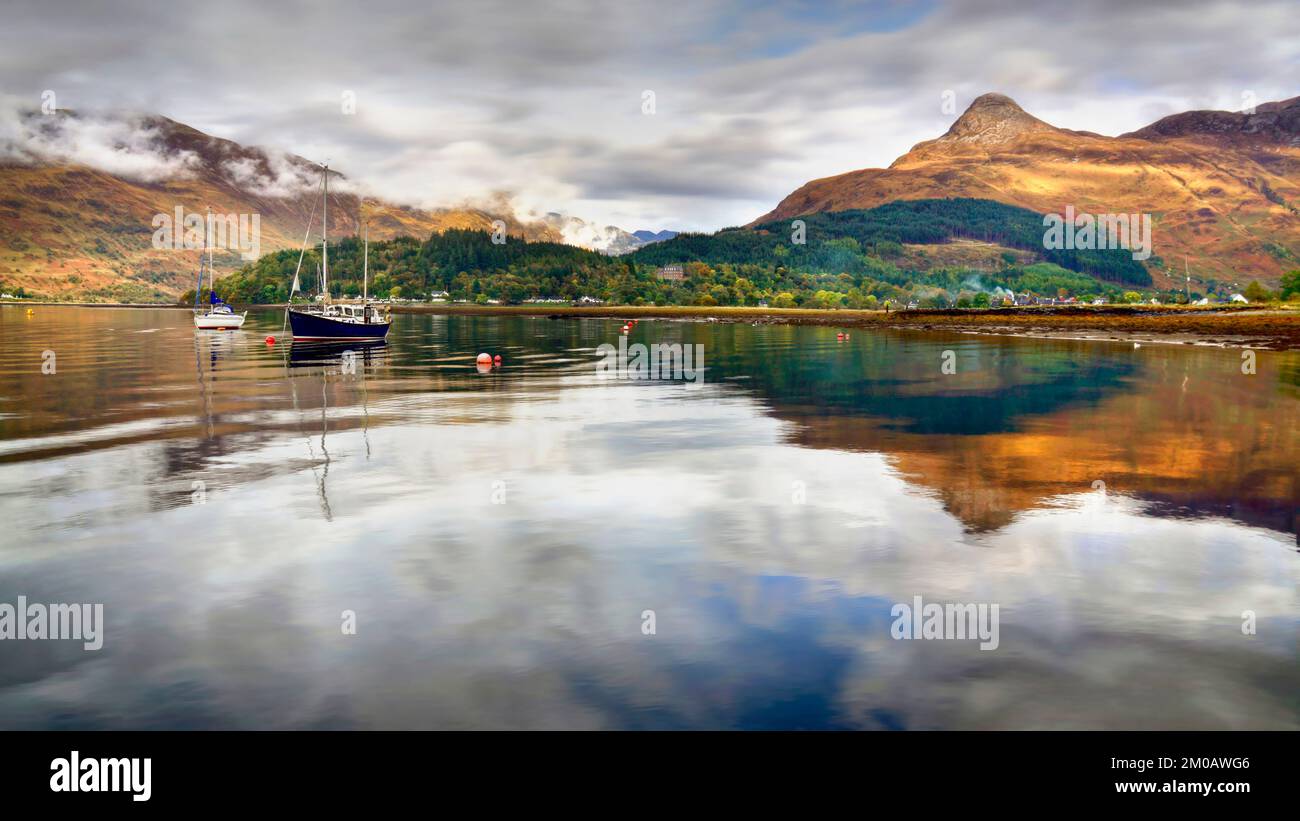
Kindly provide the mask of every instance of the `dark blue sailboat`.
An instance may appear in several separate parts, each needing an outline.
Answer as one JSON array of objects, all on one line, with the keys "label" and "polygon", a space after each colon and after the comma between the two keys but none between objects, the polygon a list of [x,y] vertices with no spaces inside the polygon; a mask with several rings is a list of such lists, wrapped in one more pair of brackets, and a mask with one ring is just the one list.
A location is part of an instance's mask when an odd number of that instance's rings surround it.
[{"label": "dark blue sailboat", "polygon": [[384,340],[391,326],[391,319],[380,315],[371,305],[329,304],[303,309],[289,308],[289,320],[294,340],[312,341],[335,340],[366,340],[375,341]]},{"label": "dark blue sailboat", "polygon": [[[368,300],[368,224],[366,230],[363,276],[363,297],[361,303],[333,303],[330,299],[328,287],[328,247],[327,230],[328,208],[328,166],[323,166],[324,203],[322,228],[323,248],[320,284],[323,300],[322,304],[296,308],[291,306],[286,308],[293,339],[307,341],[343,340],[384,341],[391,326],[391,318]],[[296,271],[290,299],[297,288],[299,279]]]}]

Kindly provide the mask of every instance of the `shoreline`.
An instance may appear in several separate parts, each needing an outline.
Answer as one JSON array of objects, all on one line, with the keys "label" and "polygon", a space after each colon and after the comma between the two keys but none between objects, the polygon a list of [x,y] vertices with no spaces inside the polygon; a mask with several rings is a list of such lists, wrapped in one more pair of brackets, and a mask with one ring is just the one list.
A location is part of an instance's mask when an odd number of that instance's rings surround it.
[{"label": "shoreline", "polygon": [[877,310],[680,306],[502,306],[409,304],[392,306],[392,313],[446,315],[539,316],[559,318],[642,319],[736,323],[819,325],[850,329],[888,328],[1095,341],[1149,341],[1155,343],[1196,344],[1300,351],[1300,308],[1241,306],[1044,306],[986,309],[921,309],[885,312]]},{"label": "shoreline", "polygon": [[[490,305],[409,303],[388,306],[394,314],[489,316],[532,316],[561,319],[648,319],[732,323],[818,325],[852,329],[889,328],[1096,341],[1146,341],[1171,344],[1198,344],[1300,351],[1300,308],[1269,306],[1162,306],[1140,305],[1010,307],[987,309],[922,309],[895,311],[870,310],[685,306],[652,306]],[[160,308],[190,311],[190,306],[165,304],[32,302],[8,300],[1,304],[34,307]],[[249,305],[251,310],[283,310],[284,305]]]}]

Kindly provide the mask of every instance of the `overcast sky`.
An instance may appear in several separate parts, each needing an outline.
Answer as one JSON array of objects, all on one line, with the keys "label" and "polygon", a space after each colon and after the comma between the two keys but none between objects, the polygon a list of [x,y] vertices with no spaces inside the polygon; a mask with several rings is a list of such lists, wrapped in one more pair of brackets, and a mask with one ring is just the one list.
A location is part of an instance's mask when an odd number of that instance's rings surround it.
[{"label": "overcast sky", "polygon": [[[944,91],[953,92],[957,113],[987,90],[1008,94],[1034,115],[1060,126],[1117,135],[1189,107],[1239,110],[1248,91],[1261,102],[1300,95],[1300,13],[1294,0],[1241,3],[1099,0],[1095,2],[889,2],[583,2],[400,2],[388,0],[357,2],[184,2],[5,0],[0,21],[0,96],[38,107],[44,90],[55,90],[58,106],[86,112],[129,109],[162,114],[214,135],[324,160],[382,196],[420,206],[451,205],[508,192],[520,213],[556,211],[626,228],[709,230],[750,221],[806,180],[860,168],[884,166],[916,143],[942,133],[956,115],[943,111]],[[343,92],[355,94],[355,115],[343,114]],[[654,92],[654,114],[643,113],[645,91]]]}]

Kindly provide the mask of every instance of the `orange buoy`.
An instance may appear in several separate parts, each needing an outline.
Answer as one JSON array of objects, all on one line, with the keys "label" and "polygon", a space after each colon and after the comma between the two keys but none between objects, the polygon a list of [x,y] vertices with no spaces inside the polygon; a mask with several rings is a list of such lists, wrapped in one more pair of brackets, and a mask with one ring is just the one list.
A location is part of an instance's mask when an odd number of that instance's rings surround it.
[{"label": "orange buoy", "polygon": [[495,367],[500,367],[502,363],[502,357],[498,354],[493,357],[493,363]]},{"label": "orange buoy", "polygon": [[265,343],[268,345],[272,345],[276,343],[276,338],[272,335],[268,335],[265,339]]},{"label": "orange buoy", "polygon": [[492,356],[486,353],[480,353],[477,357],[476,364],[481,365],[492,365]]}]

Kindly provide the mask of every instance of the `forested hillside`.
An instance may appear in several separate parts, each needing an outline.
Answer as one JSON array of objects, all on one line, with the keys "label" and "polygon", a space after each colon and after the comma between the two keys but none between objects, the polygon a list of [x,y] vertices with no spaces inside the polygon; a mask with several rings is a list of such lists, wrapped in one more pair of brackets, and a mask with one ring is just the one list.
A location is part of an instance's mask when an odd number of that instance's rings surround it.
[{"label": "forested hillside", "polygon": [[[890,298],[934,305],[954,304],[1000,288],[1055,296],[1062,292],[1081,297],[1100,295],[1117,297],[1125,290],[1150,284],[1145,268],[1124,251],[1042,251],[1042,217],[1024,209],[977,199],[902,201],[872,209],[805,216],[803,243],[794,241],[792,224],[784,221],[747,228],[729,228],[712,235],[684,234],[622,257],[611,257],[564,244],[526,241],[511,237],[498,245],[483,231],[450,230],[421,241],[404,237],[370,244],[370,294],[380,297],[423,299],[436,292],[448,291],[453,299],[515,303],[531,298],[577,299],[583,295],[626,304],[752,305],[756,304],[864,307]],[[235,303],[285,302],[300,254],[295,251],[284,251],[262,257],[219,283],[218,292]],[[977,268],[959,266],[921,267],[904,254],[904,245],[937,245],[960,239],[980,240],[1005,249],[1022,249],[1021,255],[1004,252],[990,265]],[[362,244],[349,237],[330,248],[330,291],[336,296],[355,296],[361,293]],[[302,286],[305,293],[317,292],[320,249],[312,248],[304,256]],[[667,264],[685,265],[684,281],[658,279],[656,269]]]}]

